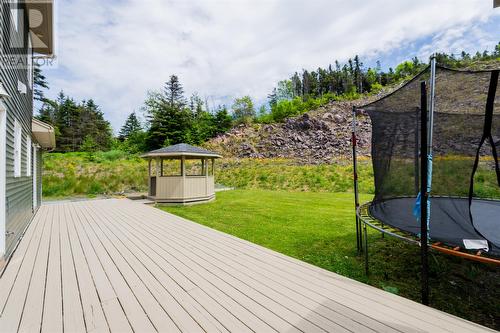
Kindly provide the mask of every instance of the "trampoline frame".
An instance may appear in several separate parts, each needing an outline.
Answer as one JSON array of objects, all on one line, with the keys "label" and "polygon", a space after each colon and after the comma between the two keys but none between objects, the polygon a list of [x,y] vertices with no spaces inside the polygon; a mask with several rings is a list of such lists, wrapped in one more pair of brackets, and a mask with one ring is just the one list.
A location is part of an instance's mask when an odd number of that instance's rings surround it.
[{"label": "trampoline frame", "polygon": [[[366,202],[358,207],[356,211],[356,219],[363,225],[362,228],[363,232],[361,236],[364,247],[365,273],[369,275],[369,269],[367,226],[378,231],[383,235],[387,235],[401,240],[410,244],[421,246],[421,240],[418,236],[388,224],[386,224],[370,215],[369,208],[372,202]],[[484,251],[470,250],[456,246],[456,247],[447,245],[442,242],[438,241],[429,243],[430,248],[439,252],[459,257],[470,260],[489,264],[500,265],[500,258],[496,258],[485,255]],[[481,199],[485,201],[489,199]]]}]

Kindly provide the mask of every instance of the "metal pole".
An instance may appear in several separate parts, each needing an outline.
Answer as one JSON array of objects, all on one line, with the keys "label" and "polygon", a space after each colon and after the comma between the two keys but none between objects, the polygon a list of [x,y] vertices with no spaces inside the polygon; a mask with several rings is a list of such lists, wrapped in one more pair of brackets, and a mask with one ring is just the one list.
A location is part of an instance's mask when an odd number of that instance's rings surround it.
[{"label": "metal pole", "polygon": [[416,196],[419,192],[420,188],[420,176],[419,155],[420,151],[419,140],[419,124],[420,108],[417,107],[415,110],[416,111],[415,116],[415,142],[414,157],[415,179],[415,194]]},{"label": "metal pole", "polygon": [[421,163],[421,180],[420,195],[421,211],[420,217],[421,231],[420,235],[421,239],[421,291],[422,303],[428,306],[429,302],[428,273],[428,268],[427,223],[428,205],[427,207],[428,195],[427,189],[428,183],[428,177],[427,140],[428,136],[427,119],[427,96],[426,83],[421,81],[421,155],[420,159]]},{"label": "metal pole", "polygon": [[367,227],[365,222],[364,227],[364,238],[365,244],[364,248],[365,260],[365,273],[368,277],[369,273],[369,269],[368,246]]},{"label": "metal pole", "polygon": [[356,108],[357,107],[353,106],[352,113],[352,136],[351,140],[352,144],[353,168],[353,181],[355,202],[356,230],[357,246],[358,254],[362,249],[362,243],[360,230],[361,230],[360,226],[360,222],[358,217],[357,212],[359,205],[358,185],[357,162],[357,153],[356,148],[357,148],[356,125]]},{"label": "metal pole", "polygon": [[430,92],[429,107],[428,132],[428,153],[432,155],[433,133],[434,116],[435,104],[435,90],[436,68],[436,60],[435,55],[432,54],[430,64],[431,69],[430,84]]}]

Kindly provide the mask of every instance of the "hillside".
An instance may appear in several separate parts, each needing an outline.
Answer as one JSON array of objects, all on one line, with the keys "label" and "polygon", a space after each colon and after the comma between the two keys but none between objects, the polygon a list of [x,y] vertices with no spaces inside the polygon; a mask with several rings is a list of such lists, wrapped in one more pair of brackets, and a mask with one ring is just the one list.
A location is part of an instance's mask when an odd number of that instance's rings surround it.
[{"label": "hillside", "polygon": [[[396,90],[405,83],[400,81],[399,84],[386,87],[379,94],[350,101],[334,101],[300,116],[288,118],[283,123],[238,125],[226,133],[210,140],[204,145],[208,148],[220,152],[224,157],[249,158],[288,158],[307,164],[329,163],[351,156],[352,107],[364,105]],[[358,152],[360,156],[370,157],[371,127],[369,117],[365,115],[360,115],[357,122]],[[460,69],[464,70],[483,70],[500,68],[500,59],[494,59],[487,61],[479,61],[473,62]],[[460,81],[454,80],[454,76],[441,74],[440,79],[441,84],[447,87],[447,91],[460,91],[459,87]],[[450,109],[463,109],[458,97],[451,105],[446,106]]]},{"label": "hillside", "polygon": [[[228,132],[207,142],[206,147],[222,153],[224,157],[253,158],[291,158],[306,164],[313,164],[329,162],[349,156],[351,151],[352,109],[353,105],[362,105],[369,101],[365,98],[350,102],[332,102],[325,106],[297,117],[286,119],[284,123],[239,125]],[[371,129],[368,117],[362,116],[358,118],[358,130],[359,154],[363,156],[369,156],[370,147]]]}]

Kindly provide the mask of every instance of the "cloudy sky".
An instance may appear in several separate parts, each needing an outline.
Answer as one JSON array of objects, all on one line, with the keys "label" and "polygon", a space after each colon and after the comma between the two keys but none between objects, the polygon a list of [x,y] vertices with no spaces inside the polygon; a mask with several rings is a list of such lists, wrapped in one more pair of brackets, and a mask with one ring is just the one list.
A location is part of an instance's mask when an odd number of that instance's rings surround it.
[{"label": "cloudy sky", "polygon": [[234,97],[249,95],[260,105],[276,83],[297,71],[327,66],[336,59],[342,61],[358,53],[366,65],[372,65],[379,59],[385,69],[415,55],[426,57],[434,51],[456,52],[492,49],[500,39],[500,8],[492,9],[492,0],[405,0],[357,1],[312,0],[308,1],[232,0],[169,1],[164,0],[61,0],[57,2],[57,67],[44,69],[52,90],[47,94],[52,98],[61,90],[78,100],[92,98],[99,104],[116,131],[130,112],[140,109],[148,90],[159,89],[172,73],[179,76],[187,94],[197,92],[213,106],[222,103],[230,105]]}]

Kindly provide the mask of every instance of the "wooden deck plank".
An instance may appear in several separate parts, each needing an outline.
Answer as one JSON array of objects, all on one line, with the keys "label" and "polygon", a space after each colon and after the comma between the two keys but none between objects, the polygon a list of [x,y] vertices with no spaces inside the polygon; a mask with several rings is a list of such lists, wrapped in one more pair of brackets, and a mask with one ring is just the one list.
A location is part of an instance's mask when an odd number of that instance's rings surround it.
[{"label": "wooden deck plank", "polygon": [[134,331],[143,332],[155,332],[156,330],[149,318],[124,278],[109,255],[90,228],[85,222],[88,218],[88,212],[84,212],[83,210],[77,210],[77,214],[83,217],[79,221],[77,228],[80,228],[81,233],[85,234],[90,243],[104,272],[114,291],[115,292],[128,320]]},{"label": "wooden deck plank", "polygon": [[[239,291],[239,290],[210,271],[205,269],[190,258],[173,247],[163,247],[156,241],[150,238],[154,249],[164,256],[167,253],[180,262],[188,266],[191,270],[191,274],[198,283],[204,283],[204,280],[197,280],[193,275],[202,276],[210,283],[224,293],[227,297],[228,304],[236,305],[243,312],[238,315],[242,318],[247,317],[249,321],[253,319],[253,325],[258,328],[259,320],[263,321],[269,325],[262,325],[259,329],[268,330],[272,327],[281,331],[290,330],[294,330],[293,326],[277,316],[273,313]],[[130,226],[135,234],[143,234],[141,230],[136,228],[132,220],[132,224],[125,223]]]},{"label": "wooden deck plank", "polygon": [[[182,275],[190,281],[191,289],[185,289],[188,293],[197,299],[206,309],[210,309],[211,313],[217,316],[218,321],[222,324],[229,330],[235,332],[241,332],[252,331],[242,321],[246,321],[253,324],[257,327],[261,326],[262,321],[243,309],[222,292],[206,281],[190,268],[176,258],[165,252],[159,253],[153,244],[146,238],[141,238],[140,235],[125,228],[123,222],[116,226],[127,238],[134,240],[128,243],[129,245],[134,244],[139,248],[149,253],[149,257],[160,267],[169,267],[168,272],[171,273],[176,272]],[[269,326],[265,328],[269,331]]]},{"label": "wooden deck plank", "polygon": [[86,329],[84,318],[83,308],[81,302],[80,293],[81,291],[78,282],[74,265],[73,258],[70,251],[71,247],[67,235],[67,226],[66,222],[69,218],[66,205],[63,205],[58,211],[58,219],[62,225],[60,232],[60,238],[61,246],[66,250],[61,252],[60,261],[62,285],[63,313],[64,315],[63,320],[64,330],[71,332],[84,332]]},{"label": "wooden deck plank", "polygon": [[63,295],[61,291],[62,289],[61,270],[61,249],[60,235],[61,217],[59,213],[56,214],[57,209],[54,207],[47,206],[40,209],[47,209],[49,213],[48,212],[47,220],[51,219],[53,223],[50,238],[50,243],[45,291],[44,304],[42,320],[42,332],[59,332],[63,330],[63,312],[62,303]]},{"label": "wooden deck plank", "polygon": [[53,220],[47,219],[44,223],[42,234],[38,248],[36,252],[36,256],[29,280],[28,287],[25,300],[23,297],[24,293],[21,289],[19,294],[12,293],[12,299],[18,300],[19,304],[24,300],[24,307],[18,309],[19,313],[21,313],[21,321],[18,328],[18,332],[28,332],[39,329],[42,318],[44,294],[45,288],[47,268],[47,261],[49,253],[49,249],[51,238],[50,238]]},{"label": "wooden deck plank", "polygon": [[[128,286],[135,296],[154,326],[157,331],[166,332],[180,332],[180,331],[167,312],[161,306],[159,301],[143,282],[139,276],[124,258],[123,253],[117,250],[115,243],[111,242],[107,236],[103,231],[100,225],[104,224],[102,215],[98,220],[91,209],[89,211],[89,218],[86,222],[89,228],[93,232],[95,237],[99,241],[122,275]],[[201,328],[187,313],[183,312],[185,318],[189,318],[192,325],[186,325],[185,329],[191,332],[202,332]]]},{"label": "wooden deck plank", "polygon": [[[152,263],[145,252],[143,257],[137,251],[131,252],[137,249],[130,242],[124,243],[128,238],[125,236],[115,234],[116,230],[108,223],[99,223],[99,227],[102,232],[123,256],[129,264],[141,278],[143,282],[153,294],[157,295],[156,299],[163,307],[167,313],[181,330],[190,332],[203,331],[212,332],[227,331],[224,327],[193,299],[187,301],[189,294],[178,285],[159,267],[154,265],[145,265]],[[98,212],[99,208],[94,210]],[[105,217],[106,220],[111,220]]]},{"label": "wooden deck plank", "polygon": [[109,326],[110,330],[116,332],[133,332],[129,322],[121,304],[94,250],[90,242],[85,233],[82,229],[79,221],[82,217],[78,215],[73,215],[73,218],[68,219],[68,227],[74,228],[74,230],[84,254],[85,259],[90,270],[95,287],[99,294],[99,298]]},{"label": "wooden deck plank", "polygon": [[334,332],[416,332],[420,331],[477,332],[493,331],[483,327],[324,270],[254,244],[150,207],[126,200],[111,199],[80,202],[67,202],[41,207],[18,247],[0,280],[0,332],[18,331],[71,332],[77,331],[102,332],[162,331],[169,332],[269,332],[273,331]]},{"label": "wooden deck plank", "polygon": [[[99,297],[99,292],[95,283],[79,240],[74,227],[69,221],[75,219],[70,208],[68,209],[67,219],[61,229],[61,237],[68,237],[68,240],[70,247],[66,250],[71,252],[73,259],[77,276],[81,290],[86,291],[80,293],[82,308],[85,320],[86,329],[91,332],[104,332],[109,331],[109,329],[101,301]],[[66,232],[66,236],[64,236],[64,231]]]},{"label": "wooden deck plank", "polygon": [[[183,264],[185,268],[189,267],[188,273],[198,285],[200,288],[209,289],[216,292],[217,288],[222,294],[226,303],[238,317],[241,320],[245,320],[247,324],[251,323],[258,328],[260,323],[264,324],[264,322],[272,326],[269,321],[274,322],[275,325],[280,325],[282,331],[287,330],[294,330],[292,326],[263,308],[266,312],[261,311],[257,303],[251,304],[251,299],[245,295],[241,294],[238,290],[209,271],[205,270],[186,256],[172,248],[164,249],[149,237],[150,245],[153,250],[158,252],[162,257],[171,258],[171,262],[174,260],[179,263]],[[260,329],[269,330],[270,326],[261,325]],[[133,229],[134,234],[141,234],[141,230]],[[179,269],[184,269],[179,264]]]}]

